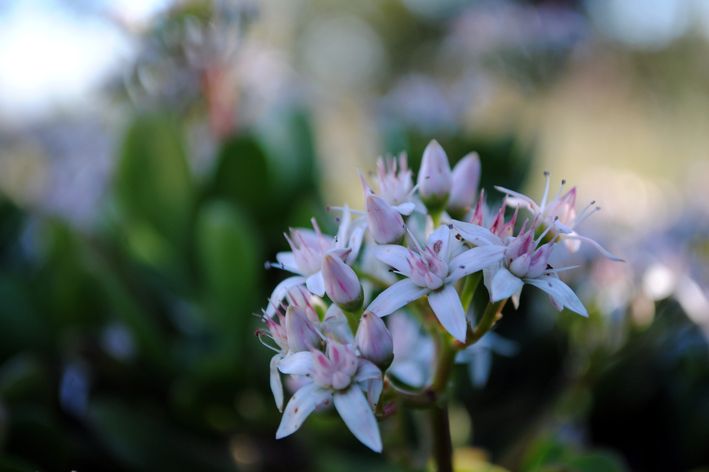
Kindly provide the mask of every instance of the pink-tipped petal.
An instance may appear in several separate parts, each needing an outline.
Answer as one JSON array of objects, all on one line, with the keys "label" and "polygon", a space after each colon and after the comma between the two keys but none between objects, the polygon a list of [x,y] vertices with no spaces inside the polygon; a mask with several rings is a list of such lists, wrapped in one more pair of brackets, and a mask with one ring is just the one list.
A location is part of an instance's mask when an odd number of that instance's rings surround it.
[{"label": "pink-tipped petal", "polygon": [[491,302],[495,303],[504,299],[511,297],[523,287],[524,283],[521,279],[515,276],[506,268],[502,267],[497,272],[491,282],[490,291],[490,298]]},{"label": "pink-tipped petal", "polygon": [[446,262],[449,260],[451,245],[451,233],[450,228],[446,225],[442,225],[430,235],[427,241],[427,245],[433,252],[436,256]]},{"label": "pink-tipped petal", "polygon": [[430,293],[428,297],[430,305],[442,326],[455,338],[459,341],[464,343],[466,338],[467,324],[465,312],[457,292],[452,285],[446,285],[441,289]]},{"label": "pink-tipped petal", "polygon": [[417,285],[409,279],[404,279],[394,284],[383,292],[371,303],[367,309],[372,312],[381,317],[388,315],[402,307],[420,298],[431,291],[427,288],[423,288]]},{"label": "pink-tipped petal", "polygon": [[356,438],[369,448],[376,452],[382,452],[382,446],[381,438],[376,419],[372,410],[361,389],[356,385],[352,385],[348,389],[334,393],[334,403],[338,412],[347,426]]},{"label": "pink-tipped petal", "polygon": [[304,421],[315,409],[318,406],[329,399],[332,395],[327,391],[322,389],[313,383],[308,383],[297,391],[291,398],[287,406],[276,434],[276,440],[290,435],[300,428]]},{"label": "pink-tipped petal", "polygon": [[445,280],[446,283],[451,283],[467,275],[477,272],[498,262],[504,257],[506,248],[503,246],[481,246],[468,250],[460,254],[451,260],[449,264],[449,275]]},{"label": "pink-tipped petal", "polygon": [[555,298],[559,303],[582,316],[589,317],[587,310],[577,296],[570,287],[557,278],[549,275],[544,275],[537,278],[524,280],[525,282],[538,288],[544,291]]},{"label": "pink-tipped petal", "polygon": [[449,209],[456,210],[464,210],[472,206],[476,198],[480,179],[481,169],[480,159],[477,153],[473,152],[465,156],[457,163],[452,172],[452,184],[448,204]]}]

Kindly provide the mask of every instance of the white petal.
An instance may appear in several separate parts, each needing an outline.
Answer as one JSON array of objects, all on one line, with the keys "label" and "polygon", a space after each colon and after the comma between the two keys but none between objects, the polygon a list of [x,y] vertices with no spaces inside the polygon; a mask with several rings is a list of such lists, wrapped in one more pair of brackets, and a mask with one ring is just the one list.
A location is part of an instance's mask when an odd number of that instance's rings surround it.
[{"label": "white petal", "polygon": [[422,367],[418,362],[410,361],[404,361],[400,362],[395,362],[386,373],[391,374],[404,383],[413,387],[422,387],[425,381],[425,373]]},{"label": "white petal", "polygon": [[395,268],[398,271],[408,277],[411,273],[409,263],[407,258],[410,254],[409,249],[399,245],[378,245],[370,247],[370,252],[378,259],[388,265]]},{"label": "white petal", "polygon": [[380,377],[380,379],[372,379],[367,382],[367,396],[371,409],[375,410],[381,396],[383,389],[383,381]]},{"label": "white petal", "polygon": [[283,269],[297,274],[302,275],[300,270],[295,262],[295,258],[293,252],[279,252],[276,256],[276,260],[283,265]]},{"label": "white petal", "polygon": [[296,431],[301,426],[303,422],[315,409],[319,405],[327,401],[331,394],[327,391],[310,382],[298,390],[291,398],[287,406],[276,434],[276,439],[280,439],[289,435]]},{"label": "white petal", "polygon": [[311,375],[314,370],[314,365],[311,352],[307,351],[302,351],[300,352],[294,353],[287,356],[278,363],[278,367],[281,372],[285,374],[300,375]]},{"label": "white petal", "polygon": [[[449,259],[451,245],[450,243],[451,233],[450,228],[446,225],[442,225],[429,236],[427,242],[428,247],[434,251],[438,257],[447,262]],[[441,241],[439,244],[438,251],[436,251],[436,242]]]},{"label": "white petal", "polygon": [[342,215],[340,219],[340,223],[338,229],[337,240],[335,244],[335,248],[345,248],[347,241],[347,235],[350,229],[351,217],[349,209],[346,203],[342,206]]},{"label": "white petal", "polygon": [[[524,195],[514,191],[509,190],[503,187],[495,186],[495,189],[502,192],[514,197],[525,202],[534,213],[541,213],[541,208],[530,198]],[[508,206],[514,201],[508,198]]]},{"label": "white petal", "polygon": [[475,352],[469,364],[469,373],[472,383],[476,388],[480,388],[484,387],[488,380],[491,368],[492,358],[492,353],[487,349],[486,349]]},{"label": "white petal", "polygon": [[521,279],[515,276],[506,268],[502,267],[497,272],[491,282],[490,291],[490,300],[494,303],[511,297],[523,287],[524,283]]},{"label": "white petal", "polygon": [[539,288],[555,298],[557,302],[562,304],[571,310],[585,317],[588,317],[588,312],[577,296],[570,287],[557,278],[547,275],[543,275],[533,279],[525,279],[524,281],[529,284]]},{"label": "white petal", "polygon": [[367,309],[372,312],[381,317],[388,315],[400,308],[418,299],[427,294],[431,290],[419,286],[409,279],[404,279],[394,284],[383,292],[371,303]]},{"label": "white petal", "polygon": [[455,231],[460,234],[463,239],[478,246],[495,245],[501,246],[505,243],[496,235],[487,229],[483,227],[469,223],[461,222],[453,219],[452,224]]},{"label": "white petal", "polygon": [[406,202],[399,205],[392,207],[401,214],[405,216],[409,215],[413,212],[416,207],[415,203],[410,202]]},{"label": "white petal", "polygon": [[372,362],[365,359],[358,359],[358,365],[357,372],[354,379],[358,382],[360,381],[372,379],[381,379],[382,375],[381,370],[374,364]]},{"label": "white petal", "polygon": [[466,338],[467,324],[465,312],[457,292],[452,285],[447,284],[441,289],[430,293],[428,297],[429,303],[441,324],[454,338],[464,343]]},{"label": "white petal", "polygon": [[520,289],[512,295],[511,299],[513,303],[515,310],[519,308],[520,299],[522,290],[521,286]]},{"label": "white petal", "polygon": [[305,283],[306,281],[304,277],[297,276],[295,277],[290,277],[284,280],[277,285],[271,295],[269,305],[266,311],[266,316],[271,317],[276,313],[276,307],[280,306],[281,301],[285,298],[289,290],[297,286]]},{"label": "white petal", "polygon": [[467,275],[477,272],[498,262],[503,258],[506,250],[505,246],[498,246],[483,246],[470,249],[455,257],[449,263],[449,274],[444,283],[451,283]]},{"label": "white petal", "polygon": [[324,279],[322,275],[322,271],[318,271],[307,278],[306,283],[307,288],[314,294],[322,297],[325,293],[325,286]]},{"label": "white petal", "polygon": [[381,438],[376,419],[373,412],[360,388],[355,384],[345,390],[334,393],[334,403],[338,412],[347,426],[357,439],[376,452],[382,452],[382,446]]},{"label": "white petal", "polygon": [[348,248],[352,250],[348,256],[345,262],[351,266],[357,258],[362,244],[364,235],[367,228],[367,225],[364,223],[357,225],[350,236],[348,244]]},{"label": "white petal", "polygon": [[603,255],[609,259],[616,261],[620,261],[625,262],[624,260],[618,257],[613,255],[602,247],[599,243],[589,238],[581,236],[577,232],[573,232],[570,234],[565,234],[563,238],[574,239],[579,240],[590,244],[600,251]]},{"label": "white petal", "polygon": [[270,384],[272,392],[274,396],[275,401],[279,411],[282,412],[283,408],[284,397],[282,384],[280,376],[277,367],[278,362],[283,358],[283,354],[278,353],[271,359],[270,366]]}]

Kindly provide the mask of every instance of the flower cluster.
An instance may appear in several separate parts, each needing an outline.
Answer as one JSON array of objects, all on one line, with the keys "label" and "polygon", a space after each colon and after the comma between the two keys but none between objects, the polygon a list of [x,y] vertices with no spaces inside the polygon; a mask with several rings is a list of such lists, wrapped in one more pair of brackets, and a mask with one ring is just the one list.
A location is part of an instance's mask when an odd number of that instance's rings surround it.
[{"label": "flower cluster", "polygon": [[[492,328],[505,301],[511,299],[516,307],[524,284],[532,285],[547,293],[557,310],[565,308],[587,317],[589,313],[571,288],[559,279],[557,273],[568,268],[552,268],[548,261],[558,242],[563,240],[573,252],[581,241],[589,242],[611,259],[617,259],[590,239],[581,236],[574,230],[590,213],[575,214],[576,188],[547,203],[549,180],[541,205],[511,190],[497,188],[508,196],[499,212],[488,209],[483,192],[478,196],[481,165],[476,153],[465,156],[452,170],[444,149],[434,139],[425,150],[416,184],[405,155],[377,161],[376,193],[360,171],[364,211],[353,211],[346,205],[330,210],[341,212],[337,236],[325,236],[313,218],[313,229],[292,229],[284,235],[292,251],[277,254],[277,262],[266,264],[296,274],[277,285],[262,316],[267,328],[256,331],[262,342],[276,352],[271,361],[271,386],[277,407],[283,412],[284,392],[281,375],[290,375],[294,392],[287,404],[276,437],[285,437],[296,431],[313,411],[333,405],[349,429],[363,444],[378,452],[383,448],[377,421],[396,412],[397,395],[415,398],[415,392],[440,390],[433,379],[443,360],[480,363],[481,355],[489,357],[490,347],[483,341],[478,349],[472,346]],[[488,291],[492,316],[477,322],[465,315],[480,278]],[[532,212],[515,233],[520,207]],[[510,220],[505,219],[505,206],[517,207]],[[419,330],[422,322],[428,333],[439,338],[435,343]],[[445,356],[441,353],[443,344],[459,355]],[[487,373],[477,373],[474,382],[482,385]],[[395,312],[388,329],[382,318]],[[501,350],[511,356],[513,347]]]}]

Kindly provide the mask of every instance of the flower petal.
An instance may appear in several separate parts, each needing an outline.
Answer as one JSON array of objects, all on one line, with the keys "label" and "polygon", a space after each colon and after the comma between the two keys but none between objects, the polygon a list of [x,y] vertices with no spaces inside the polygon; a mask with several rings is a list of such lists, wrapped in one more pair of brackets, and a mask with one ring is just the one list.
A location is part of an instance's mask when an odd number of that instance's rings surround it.
[{"label": "flower petal", "polygon": [[581,236],[575,231],[571,233],[562,235],[564,239],[573,239],[582,241],[590,244],[598,250],[607,258],[616,261],[626,262],[624,260],[618,257],[613,255],[602,247],[599,243],[589,238]]},{"label": "flower petal", "polygon": [[437,229],[428,237],[427,242],[428,247],[441,259],[446,262],[448,262],[450,253],[451,245],[450,238],[451,240],[451,233],[450,228],[446,225],[442,225]]},{"label": "flower petal", "polygon": [[456,339],[464,343],[466,338],[467,324],[465,312],[457,292],[452,285],[447,284],[441,289],[430,293],[428,297],[429,303],[442,326]]},{"label": "flower petal", "polygon": [[411,269],[407,258],[410,254],[409,249],[399,245],[378,245],[370,247],[370,252],[378,259],[388,265],[395,268],[399,272],[408,277],[411,273]]},{"label": "flower petal", "polygon": [[312,382],[309,382],[295,393],[289,401],[276,434],[276,439],[280,439],[294,433],[302,424],[305,419],[314,411],[316,407],[328,400],[331,395],[330,392],[319,387]]},{"label": "flower petal", "polygon": [[352,250],[348,256],[345,262],[351,266],[357,258],[361,247],[366,229],[367,229],[366,220],[364,220],[356,226],[350,235],[348,243],[348,247]]},{"label": "flower petal", "polygon": [[367,397],[370,407],[375,410],[381,396],[383,389],[383,381],[380,377],[379,379],[372,379],[367,381]]},{"label": "flower petal", "polygon": [[498,262],[503,258],[506,250],[504,246],[481,246],[470,249],[455,257],[449,263],[449,274],[444,283],[451,283],[467,275],[477,272]]},{"label": "flower petal", "polygon": [[297,265],[295,261],[295,257],[293,253],[289,251],[287,252],[281,252],[277,253],[276,258],[277,262],[281,264],[283,269],[297,274],[302,275],[300,270]]},{"label": "flower petal", "polygon": [[393,208],[401,214],[405,216],[407,216],[411,214],[414,210],[416,206],[414,203],[410,202],[406,202],[399,205],[393,206]]},{"label": "flower petal", "polygon": [[[508,195],[515,197],[520,200],[527,204],[530,210],[535,213],[541,213],[542,209],[530,198],[520,193],[499,186],[495,186],[495,189]],[[508,206],[519,206],[515,205],[516,201],[512,199],[507,199]]]},{"label": "flower petal", "polygon": [[509,270],[502,266],[497,272],[491,282],[490,291],[490,298],[491,302],[495,303],[504,299],[512,297],[516,293],[523,287],[524,283],[521,279],[513,275]]},{"label": "flower petal", "polygon": [[322,271],[318,271],[307,278],[306,283],[307,288],[314,294],[321,297],[325,295],[325,285],[323,276]]},{"label": "flower petal", "polygon": [[334,403],[338,412],[347,426],[357,439],[376,452],[382,452],[382,445],[380,433],[375,416],[359,386],[355,384],[345,390],[334,393]]},{"label": "flower petal", "polygon": [[503,241],[496,235],[486,228],[476,225],[455,220],[451,221],[455,231],[465,240],[479,246],[496,245],[500,246],[504,245]]},{"label": "flower petal", "polygon": [[284,397],[282,384],[279,372],[278,373],[277,363],[283,359],[283,354],[278,353],[271,359],[270,364],[270,385],[276,404],[280,413],[283,411],[283,407]]},{"label": "flower petal", "polygon": [[309,351],[303,351],[294,353],[287,356],[278,363],[278,368],[283,374],[302,375],[306,376],[311,375],[314,370],[314,364],[311,352]]},{"label": "flower petal", "polygon": [[394,284],[383,292],[371,303],[367,309],[372,312],[381,317],[388,315],[400,308],[420,298],[431,291],[427,288],[422,288],[409,279],[404,279]]},{"label": "flower petal", "polygon": [[354,380],[358,382],[360,381],[372,379],[381,379],[382,375],[381,370],[374,364],[369,360],[359,358],[358,363],[357,372],[354,378]]},{"label": "flower petal", "polygon": [[296,276],[294,277],[290,277],[284,280],[277,285],[271,295],[269,305],[265,311],[266,316],[271,317],[276,313],[276,308],[280,305],[281,301],[285,298],[289,290],[297,286],[305,283],[306,279],[304,277]]},{"label": "flower petal", "polygon": [[587,310],[572,289],[559,279],[549,275],[543,275],[537,278],[524,280],[525,282],[542,290],[554,297],[556,301],[573,311],[585,317],[589,317]]}]

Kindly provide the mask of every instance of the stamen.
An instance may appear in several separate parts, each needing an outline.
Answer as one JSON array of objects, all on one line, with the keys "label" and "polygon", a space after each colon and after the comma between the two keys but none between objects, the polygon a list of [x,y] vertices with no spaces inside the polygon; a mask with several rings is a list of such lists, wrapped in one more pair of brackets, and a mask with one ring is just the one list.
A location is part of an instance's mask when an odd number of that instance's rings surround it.
[{"label": "stamen", "polygon": [[[553,225],[549,225],[539,237],[535,243],[534,247],[536,248],[539,244],[552,228],[555,225],[551,224]],[[554,221],[558,221],[558,217],[555,217]]]},{"label": "stamen", "polygon": [[597,211],[601,210],[601,207],[595,207],[595,208],[578,221],[574,223],[574,227],[575,226],[579,225],[594,213]]},{"label": "stamen", "polygon": [[582,217],[585,213],[591,206],[595,205],[596,201],[595,200],[590,203],[578,214],[568,223],[568,226],[572,227],[575,223],[574,222],[578,219]]},{"label": "stamen", "polygon": [[266,343],[263,338],[266,337],[272,338],[271,336],[267,336],[264,332],[264,335],[260,336],[258,336],[258,338],[263,345],[268,348],[278,353],[280,353],[283,351],[280,349],[278,349]]},{"label": "stamen", "polygon": [[580,267],[580,266],[576,265],[578,266],[571,266],[562,268],[554,269],[546,269],[544,272],[544,274],[558,273],[561,272],[574,269]]},{"label": "stamen", "polygon": [[543,210],[546,205],[549,187],[550,179],[550,173],[546,170],[544,173],[546,180],[545,188],[542,201],[540,206]]},{"label": "stamen", "polygon": [[414,243],[419,251],[419,252],[423,252],[423,250],[418,242],[414,236],[411,232],[406,224],[404,224],[404,227],[406,231],[414,242]]},{"label": "stamen", "polygon": [[560,189],[555,200],[557,200],[559,199],[561,195],[565,184],[566,184],[566,180],[562,180]]}]

